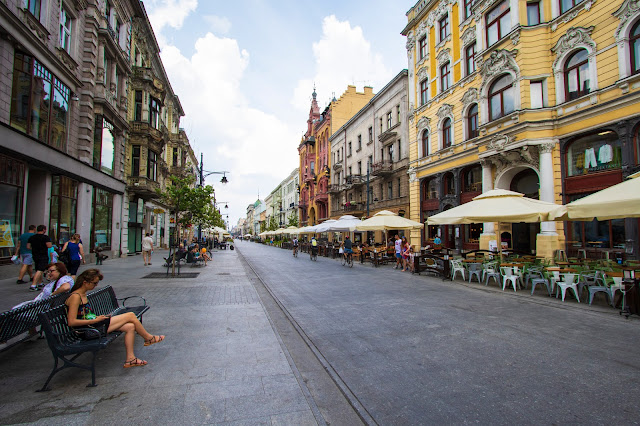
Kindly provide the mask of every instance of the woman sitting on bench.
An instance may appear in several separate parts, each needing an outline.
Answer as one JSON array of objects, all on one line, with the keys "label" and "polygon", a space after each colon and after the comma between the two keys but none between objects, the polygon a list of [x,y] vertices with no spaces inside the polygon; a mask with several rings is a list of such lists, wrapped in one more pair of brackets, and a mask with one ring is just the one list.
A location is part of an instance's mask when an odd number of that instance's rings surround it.
[{"label": "woman sitting on bench", "polygon": [[88,269],[78,276],[69,296],[65,303],[68,307],[68,326],[73,327],[81,327],[106,325],[107,333],[115,331],[121,331],[125,333],[126,360],[123,367],[127,368],[146,365],[147,361],[139,359],[134,355],[134,341],[136,331],[144,340],[144,346],[149,346],[164,340],[165,335],[152,335],[146,331],[134,313],[130,312],[115,316],[97,315],[91,311],[87,297],[87,292],[94,289],[103,278],[103,276],[98,269]]},{"label": "woman sitting on bench", "polygon": [[66,266],[62,262],[50,263],[44,273],[45,277],[50,281],[44,288],[42,292],[38,294],[35,299],[20,303],[12,308],[13,309],[17,308],[23,305],[41,300],[57,294],[69,291],[74,284],[73,278],[67,274]]}]

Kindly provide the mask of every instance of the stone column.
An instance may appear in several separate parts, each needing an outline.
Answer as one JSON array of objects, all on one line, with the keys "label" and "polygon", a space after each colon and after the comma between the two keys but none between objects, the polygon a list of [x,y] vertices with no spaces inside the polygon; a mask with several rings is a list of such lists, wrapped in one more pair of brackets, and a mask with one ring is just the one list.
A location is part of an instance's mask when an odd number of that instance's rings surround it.
[{"label": "stone column", "polygon": [[[493,189],[492,163],[487,159],[481,159],[480,163],[482,167],[482,192],[484,193]],[[488,250],[489,246],[489,241],[496,240],[495,225],[493,222],[483,223],[483,232],[480,236],[480,249]]]},{"label": "stone column", "polygon": [[[553,159],[552,152],[556,144],[552,141],[538,145],[539,153],[540,195],[540,201],[555,202],[554,185]],[[548,258],[553,258],[555,251],[563,247],[561,245],[555,222],[541,222],[541,232],[537,235],[536,242],[536,254]]]},{"label": "stone column", "polygon": [[[540,200],[552,203],[555,203],[554,185],[553,162],[552,153],[555,143],[546,143],[538,146],[539,150],[539,154],[540,190]],[[551,221],[552,222],[541,222],[541,234],[546,235],[557,235],[555,222]]]}]

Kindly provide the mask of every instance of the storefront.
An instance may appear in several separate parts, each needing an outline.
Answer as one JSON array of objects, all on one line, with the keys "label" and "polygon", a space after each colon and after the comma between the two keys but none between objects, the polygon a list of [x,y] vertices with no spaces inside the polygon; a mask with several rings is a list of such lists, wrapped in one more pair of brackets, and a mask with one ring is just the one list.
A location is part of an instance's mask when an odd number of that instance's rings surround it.
[{"label": "storefront", "polygon": [[113,214],[113,194],[102,189],[94,188],[93,195],[93,203],[92,222],[91,235],[92,239],[91,243],[92,251],[98,248],[103,251],[111,249]]},{"label": "storefront", "polygon": [[72,235],[77,232],[76,228],[77,212],[78,186],[78,182],[68,177],[55,174],[52,178],[50,210],[50,218],[48,230],[49,235],[54,245],[62,246],[65,242],[69,241]]},{"label": "storefront", "polygon": [[0,154],[0,262],[6,262],[14,254],[17,239],[22,232],[21,224],[24,187],[25,164],[19,161]]}]

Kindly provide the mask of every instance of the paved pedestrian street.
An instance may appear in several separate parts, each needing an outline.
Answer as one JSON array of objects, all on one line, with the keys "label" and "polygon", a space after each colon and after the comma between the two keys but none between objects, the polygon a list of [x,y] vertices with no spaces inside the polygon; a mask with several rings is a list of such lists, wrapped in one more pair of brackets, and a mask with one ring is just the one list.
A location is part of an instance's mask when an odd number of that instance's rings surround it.
[{"label": "paved pedestrian street", "polygon": [[[356,263],[351,270],[334,259],[320,257],[313,263],[305,253],[294,259],[289,251],[249,242],[237,242],[235,251],[215,251],[213,260],[207,267],[183,267],[182,272],[199,274],[194,278],[143,278],[149,274],[163,272],[160,252],[155,253],[152,266],[143,267],[141,255],[109,260],[100,267],[106,276],[99,286],[112,285],[118,296],[143,295],[150,307],[142,322],[151,333],[166,335],[166,341],[146,348],[137,337],[135,354],[150,363],[143,368],[123,369],[124,345],[122,336],[97,356],[97,388],[88,388],[90,373],[70,368],[53,377],[49,392],[37,393],[52,368],[52,357],[44,339],[32,339],[0,353],[0,424],[264,424],[268,425],[441,424],[479,423],[484,424],[563,424],[636,424],[640,416],[638,405],[640,373],[635,359],[640,343],[640,319],[626,320],[609,307],[573,304],[522,292],[503,292],[496,287],[454,282]],[[3,310],[35,296],[12,277],[0,280],[0,298]]]}]

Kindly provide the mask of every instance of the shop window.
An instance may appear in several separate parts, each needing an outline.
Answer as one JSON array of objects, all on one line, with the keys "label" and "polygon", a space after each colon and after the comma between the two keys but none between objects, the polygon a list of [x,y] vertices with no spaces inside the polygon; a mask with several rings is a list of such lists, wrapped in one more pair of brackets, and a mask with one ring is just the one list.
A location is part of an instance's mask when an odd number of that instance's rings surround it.
[{"label": "shop window", "polygon": [[57,245],[61,245],[68,241],[73,234],[76,233],[77,203],[78,189],[78,182],[65,176],[61,176],[55,175],[52,180],[49,231],[49,235],[53,243]]},{"label": "shop window", "polygon": [[442,149],[447,148],[451,146],[452,144],[452,137],[451,120],[450,118],[446,118],[443,122],[442,127]]},{"label": "shop window", "polygon": [[16,52],[14,56],[14,67],[12,87],[10,125],[14,128],[27,134],[59,150],[64,150],[66,144],[69,109],[70,89],[58,79],[36,59],[28,55]]},{"label": "shop window", "polygon": [[93,249],[99,248],[105,250],[111,249],[111,244],[113,205],[113,194],[98,188],[94,188],[93,216],[92,225],[92,245]]},{"label": "shop window", "polygon": [[467,47],[466,46],[465,53],[466,71],[466,75],[472,74],[476,69],[475,57],[476,49],[476,43],[474,42]]},{"label": "shop window", "polygon": [[477,223],[473,224],[468,224],[463,226],[464,242],[470,244],[479,244],[480,235],[482,234],[483,230],[483,223]]},{"label": "shop window", "polygon": [[[616,219],[601,221],[595,220],[588,222],[581,222],[573,221],[567,222],[567,243],[569,247],[578,248],[625,249],[625,232],[624,219]],[[587,193],[567,197],[567,203],[577,200],[591,194]]]},{"label": "shop window", "polygon": [[467,122],[468,139],[472,139],[479,136],[478,125],[478,104],[474,104],[468,109]]},{"label": "shop window", "polygon": [[513,86],[513,80],[511,76],[507,74],[505,74],[493,83],[490,88],[489,93],[490,120],[495,120],[515,111],[515,90]]},{"label": "shop window", "polygon": [[561,13],[565,13],[566,12],[575,6],[583,2],[585,0],[559,0],[560,4]]},{"label": "shop window", "polygon": [[426,39],[426,35],[419,40],[419,60],[421,60],[426,57],[427,53],[427,46]]},{"label": "shop window", "polygon": [[426,157],[430,154],[429,149],[429,131],[425,129],[422,133],[421,139],[422,157]]},{"label": "shop window", "polygon": [[0,154],[0,235],[2,235],[0,250],[0,258],[7,258],[12,256],[15,252],[15,247],[18,238],[22,233],[21,224],[24,186],[25,164],[12,158]]},{"label": "shop window", "polygon": [[638,21],[631,30],[629,38],[629,43],[631,55],[631,70],[632,74],[640,73],[640,21]]},{"label": "shop window", "polygon": [[616,133],[610,130],[582,137],[571,143],[567,150],[567,176],[577,176],[599,171],[615,169],[621,168],[622,158],[622,145]]},{"label": "shop window", "polygon": [[102,116],[98,115],[96,121],[94,133],[93,167],[101,171],[110,175],[113,175],[114,171],[114,163],[115,155],[114,151],[115,147],[115,139],[113,131],[113,125]]},{"label": "shop window", "polygon": [[511,28],[511,22],[509,1],[504,1],[487,13],[486,18],[486,28],[487,45],[490,46],[497,42],[510,32]]},{"label": "shop window", "polygon": [[566,62],[564,71],[565,83],[565,97],[566,101],[576,99],[589,93],[590,89],[588,53],[586,49],[580,49],[572,55]]},{"label": "shop window", "polygon": [[463,178],[463,192],[482,192],[482,168],[479,166],[475,166],[465,171]]}]

